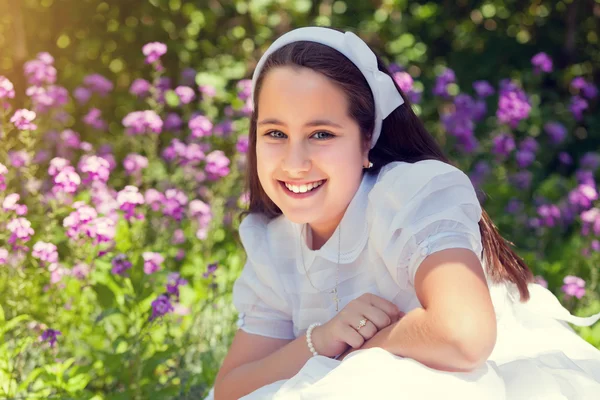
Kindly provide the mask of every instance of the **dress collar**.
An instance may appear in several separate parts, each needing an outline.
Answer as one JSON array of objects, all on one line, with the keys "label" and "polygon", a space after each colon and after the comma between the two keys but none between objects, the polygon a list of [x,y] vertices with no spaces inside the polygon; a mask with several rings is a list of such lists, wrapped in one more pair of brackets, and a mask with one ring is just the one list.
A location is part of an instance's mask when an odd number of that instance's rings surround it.
[{"label": "dress collar", "polygon": [[296,246],[296,263],[299,273],[306,274],[317,258],[325,259],[335,264],[339,263],[344,264],[352,263],[361,253],[368,239],[368,228],[367,215],[368,195],[378,177],[364,173],[360,185],[344,214],[338,226],[326,243],[318,250],[312,250],[306,245],[311,239],[310,229],[307,224],[299,224],[293,223],[294,227]]}]

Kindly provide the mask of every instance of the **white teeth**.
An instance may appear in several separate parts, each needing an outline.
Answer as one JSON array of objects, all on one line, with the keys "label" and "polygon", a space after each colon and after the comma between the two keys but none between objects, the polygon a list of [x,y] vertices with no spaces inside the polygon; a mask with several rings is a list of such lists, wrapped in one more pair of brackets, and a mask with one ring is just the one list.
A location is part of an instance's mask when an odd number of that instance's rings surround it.
[{"label": "white teeth", "polygon": [[285,185],[288,189],[289,190],[295,193],[305,193],[312,190],[317,187],[321,185],[324,181],[317,181],[319,182],[308,183],[310,184],[295,185],[287,183],[285,183]]}]

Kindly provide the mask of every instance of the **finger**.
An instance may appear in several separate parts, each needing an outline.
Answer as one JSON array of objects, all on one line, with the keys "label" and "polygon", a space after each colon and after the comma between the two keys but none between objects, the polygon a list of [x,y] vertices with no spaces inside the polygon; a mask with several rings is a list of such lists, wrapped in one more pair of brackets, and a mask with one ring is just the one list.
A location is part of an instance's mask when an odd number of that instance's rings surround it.
[{"label": "finger", "polygon": [[377,333],[378,329],[368,318],[364,318],[366,319],[366,324],[362,326],[361,328],[360,323],[356,324],[353,328],[366,340],[367,340],[371,338]]},{"label": "finger", "polygon": [[368,303],[380,309],[390,316],[391,319],[395,321],[399,319],[400,315],[400,311],[398,307],[393,303],[383,298],[373,294],[367,292],[365,299]]},{"label": "finger", "polygon": [[349,325],[343,325],[341,329],[340,335],[341,339],[354,349],[360,348],[364,344],[365,340],[361,334],[357,332],[355,328]]},{"label": "finger", "polygon": [[369,321],[373,323],[377,330],[380,330],[390,325],[394,320],[392,316],[390,316],[380,309],[374,306],[366,304],[363,305],[360,311]]}]

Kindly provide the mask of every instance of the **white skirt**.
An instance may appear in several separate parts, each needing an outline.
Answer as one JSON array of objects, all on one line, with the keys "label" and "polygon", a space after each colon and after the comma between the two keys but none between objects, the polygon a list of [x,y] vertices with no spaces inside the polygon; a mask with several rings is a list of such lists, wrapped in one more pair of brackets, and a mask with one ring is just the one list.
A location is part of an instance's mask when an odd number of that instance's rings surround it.
[{"label": "white skirt", "polygon": [[[600,319],[600,314],[585,318],[572,316],[551,292],[536,284],[530,284],[531,300],[524,304],[515,301],[506,289],[493,289],[492,294],[498,318],[497,342],[493,352],[485,364],[472,372],[451,373],[432,369],[414,360],[396,356],[380,348],[355,351],[341,361],[319,356],[311,358],[294,377],[267,385],[242,398],[243,400],[274,399],[296,400],[305,399],[315,400],[322,399],[414,399],[559,400],[600,400],[600,351],[579,337],[564,321],[583,326],[591,325]],[[212,399],[212,394],[206,399]]]}]

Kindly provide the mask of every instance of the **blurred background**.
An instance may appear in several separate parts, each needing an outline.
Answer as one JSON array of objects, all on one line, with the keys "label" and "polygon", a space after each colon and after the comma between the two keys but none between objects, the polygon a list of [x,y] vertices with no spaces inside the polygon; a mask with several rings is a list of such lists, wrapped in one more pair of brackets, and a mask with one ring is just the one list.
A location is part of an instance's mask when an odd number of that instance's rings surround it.
[{"label": "blurred background", "polygon": [[[567,308],[579,316],[600,312],[600,216],[597,181],[600,164],[600,119],[598,111],[600,0],[523,1],[289,0],[0,0],[0,203],[0,366],[0,398],[118,399],[199,398],[210,388],[236,327],[230,292],[245,259],[236,232],[239,212],[245,208],[244,174],[249,108],[249,79],[261,54],[275,38],[293,28],[311,24],[355,31],[387,62],[421,118],[455,163],[469,174],[488,213],[534,271],[537,281],[556,293]],[[584,339],[600,348],[600,326],[577,329]]]}]

